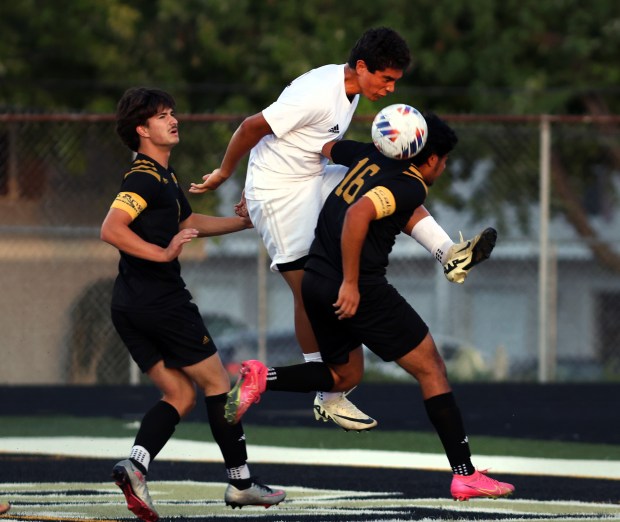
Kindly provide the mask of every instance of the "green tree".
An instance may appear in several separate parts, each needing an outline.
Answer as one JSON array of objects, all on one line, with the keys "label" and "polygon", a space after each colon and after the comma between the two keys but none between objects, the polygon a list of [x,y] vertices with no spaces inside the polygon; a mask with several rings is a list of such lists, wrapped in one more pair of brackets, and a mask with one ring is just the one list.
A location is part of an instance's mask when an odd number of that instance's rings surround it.
[{"label": "green tree", "polygon": [[[442,112],[506,113],[511,114],[617,112],[619,108],[620,67],[617,62],[617,50],[620,46],[620,4],[614,0],[598,0],[584,9],[580,0],[476,0],[386,0],[381,2],[321,0],[269,0],[262,2],[247,0],[55,0],[25,0],[3,3],[0,9],[0,55],[1,103],[18,109],[110,111],[120,93],[131,84],[142,83],[167,87],[184,100],[191,112],[236,111],[244,113],[257,110],[273,100],[289,80],[311,68],[326,63],[343,62],[356,38],[369,26],[388,25],[400,31],[410,44],[414,60],[413,68],[400,83],[396,96]],[[374,112],[370,105],[361,104],[363,112]]]}]

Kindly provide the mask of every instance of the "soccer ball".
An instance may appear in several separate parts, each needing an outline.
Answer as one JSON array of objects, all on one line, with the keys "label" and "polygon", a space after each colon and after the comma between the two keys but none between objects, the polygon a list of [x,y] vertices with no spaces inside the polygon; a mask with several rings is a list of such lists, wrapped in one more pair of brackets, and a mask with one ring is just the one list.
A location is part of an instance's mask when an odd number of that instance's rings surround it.
[{"label": "soccer ball", "polygon": [[418,110],[406,104],[393,104],[382,109],[373,120],[371,132],[373,142],[379,151],[386,156],[393,159],[402,160],[408,159],[416,155],[424,146],[427,140],[428,132],[426,121]]}]

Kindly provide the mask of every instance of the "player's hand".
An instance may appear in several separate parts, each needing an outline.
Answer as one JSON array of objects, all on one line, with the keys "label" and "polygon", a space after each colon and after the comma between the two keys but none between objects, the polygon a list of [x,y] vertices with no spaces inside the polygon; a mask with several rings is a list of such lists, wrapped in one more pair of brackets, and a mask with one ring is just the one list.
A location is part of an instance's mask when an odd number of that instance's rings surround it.
[{"label": "player's hand", "polygon": [[184,245],[199,236],[199,230],[192,228],[188,228],[182,230],[173,237],[165,251],[165,261],[168,262],[177,258],[181,253]]},{"label": "player's hand", "polygon": [[236,204],[234,206],[234,210],[236,215],[240,217],[246,218],[250,217],[247,209],[247,205],[244,192],[243,190],[240,201]]},{"label": "player's hand", "polygon": [[190,183],[189,193],[201,194],[210,190],[215,190],[228,178],[222,174],[219,168],[210,173],[203,176],[203,183]]},{"label": "player's hand", "polygon": [[333,305],[336,309],[335,313],[340,320],[353,317],[357,311],[359,305],[360,297],[359,290],[357,284],[354,284],[343,282],[339,290],[338,299]]},{"label": "player's hand", "polygon": [[250,228],[254,228],[254,226],[249,216],[239,216],[244,224],[246,229]]}]

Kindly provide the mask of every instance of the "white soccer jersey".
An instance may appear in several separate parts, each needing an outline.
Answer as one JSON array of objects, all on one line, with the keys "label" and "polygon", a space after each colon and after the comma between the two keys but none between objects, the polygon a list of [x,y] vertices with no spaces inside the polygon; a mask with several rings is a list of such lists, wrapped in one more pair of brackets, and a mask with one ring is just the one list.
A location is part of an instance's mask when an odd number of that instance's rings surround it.
[{"label": "white soccer jersey", "polygon": [[[272,260],[272,269],[276,269],[275,265],[294,261],[306,255],[314,236],[314,230],[325,195],[323,190],[327,160],[321,153],[322,146],[329,141],[341,138],[349,126],[359,100],[359,94],[349,101],[345,89],[344,64],[337,65],[331,64],[312,70],[296,79],[284,89],[277,101],[262,111],[274,133],[264,137],[251,151],[245,185],[245,194],[249,213],[256,230],[261,236]],[[342,176],[346,169],[340,167],[328,170],[331,174]]]},{"label": "white soccer jersey", "polygon": [[245,190],[251,196],[254,188],[265,189],[282,188],[282,184],[322,175],[327,159],[321,155],[322,146],[327,142],[340,138],[348,128],[359,100],[359,94],[350,101],[345,92],[344,64],[335,65],[331,64],[314,69],[296,79],[284,89],[279,98],[262,112],[274,133],[263,138],[251,151]]}]

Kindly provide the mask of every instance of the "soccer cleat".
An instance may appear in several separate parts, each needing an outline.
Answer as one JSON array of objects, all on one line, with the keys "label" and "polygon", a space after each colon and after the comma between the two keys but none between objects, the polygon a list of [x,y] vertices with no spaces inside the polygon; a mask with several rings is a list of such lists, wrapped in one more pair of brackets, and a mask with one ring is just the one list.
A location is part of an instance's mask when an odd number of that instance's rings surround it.
[{"label": "soccer cleat", "polygon": [[468,476],[454,475],[451,485],[451,494],[454,500],[463,501],[467,501],[471,498],[495,498],[510,496],[514,491],[514,486],[508,483],[500,482],[487,476],[485,471],[476,471],[473,475]]},{"label": "soccer cleat", "polygon": [[335,423],[346,431],[355,430],[359,432],[369,430],[373,428],[377,425],[377,421],[360,411],[352,402],[347,399],[347,393],[343,393],[333,398],[323,400],[321,392],[318,392],[314,400],[314,412],[316,421],[321,420],[326,422],[330,419]]},{"label": "soccer cleat", "polygon": [[233,424],[238,423],[244,414],[253,403],[258,403],[261,395],[266,390],[266,381],[268,369],[262,362],[255,360],[242,361],[239,377],[235,385],[228,393],[225,408],[225,417],[228,423]]},{"label": "soccer cleat", "polygon": [[443,266],[445,276],[450,282],[462,284],[472,268],[483,261],[489,258],[495,246],[497,238],[497,231],[492,228],[487,228],[470,240],[464,241],[460,232],[460,243],[455,244],[448,250],[448,258],[446,262]]},{"label": "soccer cleat", "polygon": [[155,509],[147,487],[146,480],[143,474],[134,465],[129,459],[118,462],[114,467],[112,473],[112,477],[115,481],[122,491],[126,499],[128,509],[132,512],[139,518],[147,522],[158,522],[159,516]]},{"label": "soccer cleat", "polygon": [[267,508],[278,504],[284,500],[286,496],[285,490],[275,490],[265,485],[258,483],[254,477],[249,488],[241,490],[229,483],[225,492],[225,504],[233,508],[251,505],[261,505]]}]

